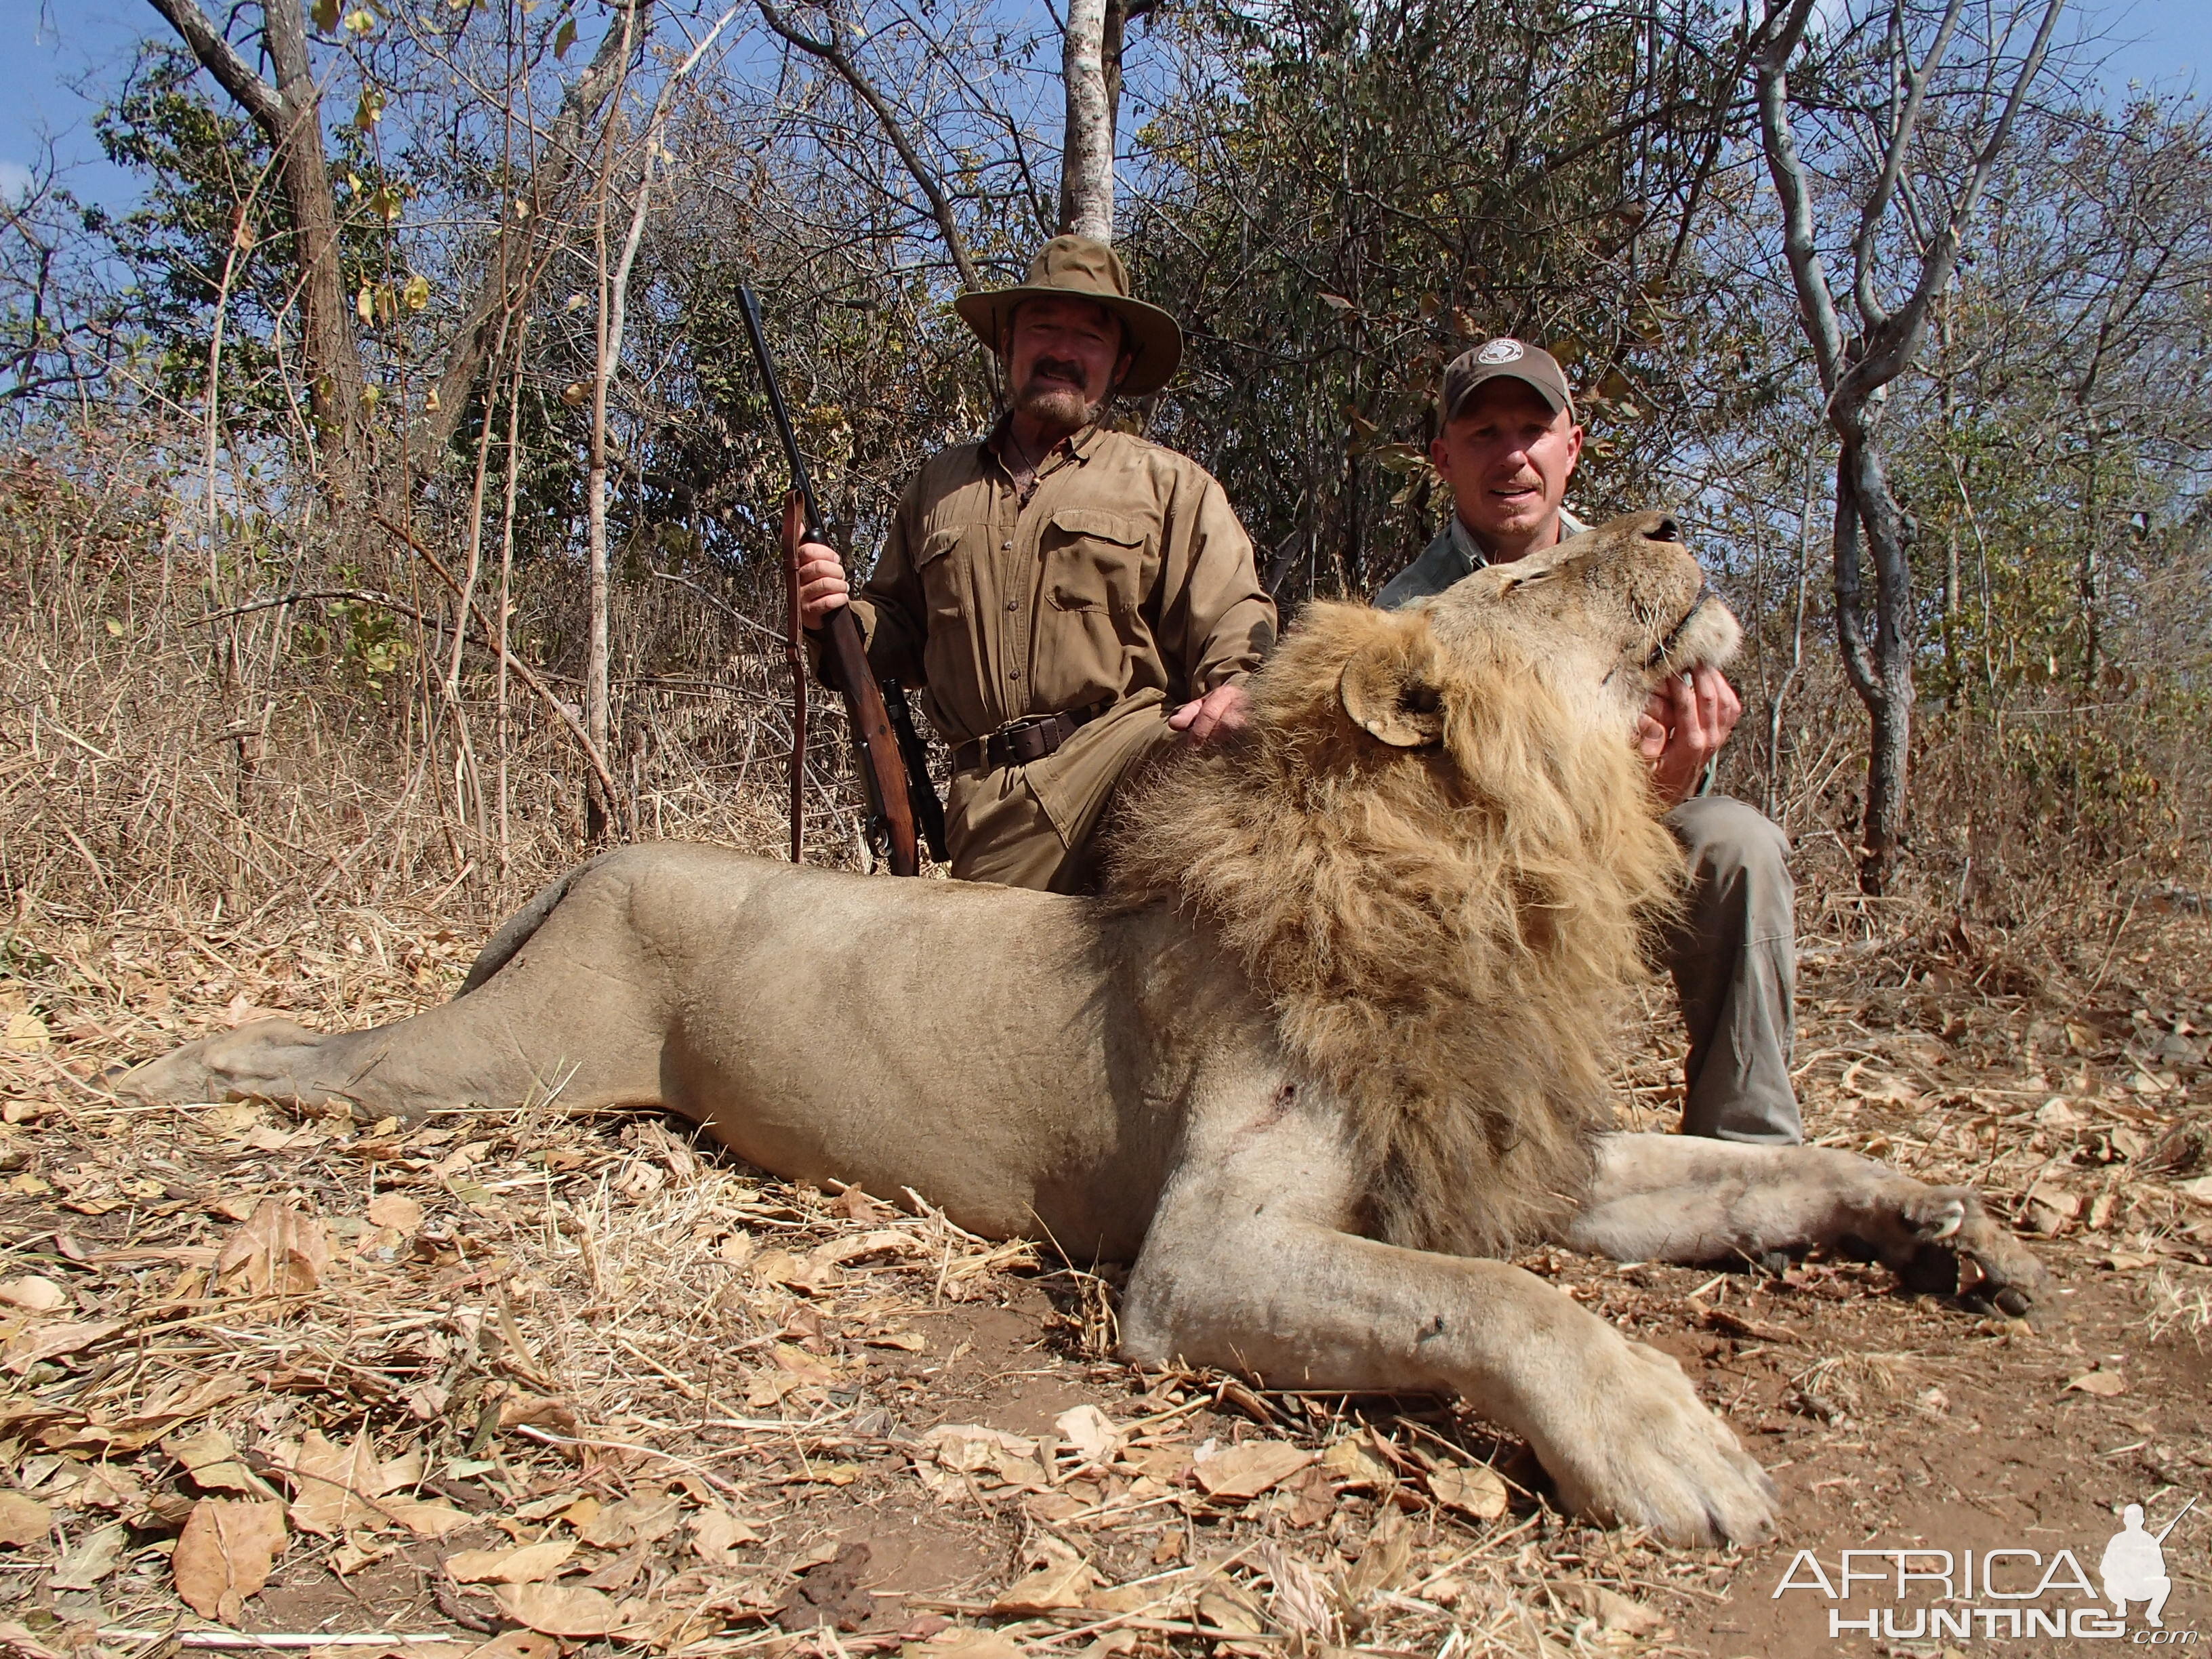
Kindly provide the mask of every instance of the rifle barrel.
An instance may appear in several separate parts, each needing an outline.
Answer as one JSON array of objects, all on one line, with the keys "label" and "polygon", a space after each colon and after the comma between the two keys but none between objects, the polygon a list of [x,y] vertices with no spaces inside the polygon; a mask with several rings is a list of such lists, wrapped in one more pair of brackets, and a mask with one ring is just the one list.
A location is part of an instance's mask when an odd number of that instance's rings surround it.
[{"label": "rifle barrel", "polygon": [[791,466],[794,487],[800,495],[804,507],[807,539],[820,542],[824,533],[824,522],[786,406],[766,337],[757,301],[749,284],[739,284],[738,291],[741,307],[769,402],[772,416]]},{"label": "rifle barrel", "polygon": [[2155,1535],[2155,1541],[2162,1544],[2167,1535],[2185,1516],[2195,1506],[2197,1500],[2193,1495],[2184,1508],[2170,1519],[2166,1526]]}]

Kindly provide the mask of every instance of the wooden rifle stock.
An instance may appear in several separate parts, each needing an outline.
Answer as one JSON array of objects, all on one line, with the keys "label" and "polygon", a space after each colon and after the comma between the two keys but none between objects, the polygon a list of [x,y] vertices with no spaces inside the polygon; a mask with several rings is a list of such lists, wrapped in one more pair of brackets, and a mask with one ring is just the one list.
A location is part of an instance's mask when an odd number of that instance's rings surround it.
[{"label": "wooden rifle stock", "polygon": [[[860,629],[848,605],[830,611],[822,624],[823,678],[839,691],[846,703],[869,811],[868,836],[897,876],[917,876],[920,868],[915,817],[909,793],[907,765],[880,687],[868,665]],[[792,470],[793,488],[787,501],[782,551],[787,566],[800,540],[823,541],[823,522],[786,407],[754,294],[742,283],[738,294],[774,419]],[[796,586],[787,582],[795,603]]]},{"label": "wooden rifle stock", "polygon": [[[909,798],[905,765],[882,691],[871,671],[859,623],[848,605],[837,607],[824,617],[821,630],[824,677],[845,699],[871,814],[871,828],[894,875],[910,876],[919,874],[916,824]],[[797,510],[799,492],[793,490],[787,514]]]}]

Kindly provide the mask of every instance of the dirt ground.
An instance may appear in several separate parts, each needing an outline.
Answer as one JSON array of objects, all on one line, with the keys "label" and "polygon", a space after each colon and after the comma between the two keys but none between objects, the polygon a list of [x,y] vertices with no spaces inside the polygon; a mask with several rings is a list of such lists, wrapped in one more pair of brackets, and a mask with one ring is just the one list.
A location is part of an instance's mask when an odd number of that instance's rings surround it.
[{"label": "dirt ground", "polygon": [[[1755,1551],[1681,1551],[1561,1518],[1526,1449],[1440,1401],[1261,1394],[1233,1376],[1141,1373],[1110,1359],[1113,1284],[1013,1246],[968,1237],[905,1194],[821,1194],[762,1177],[659,1122],[567,1116],[556,1099],[409,1124],[301,1119],[258,1105],[124,1109],[97,1086],[105,1068],[269,1009],[327,1025],[386,1019],[447,991],[475,947],[471,930],[348,912],[284,934],[133,919],[12,935],[0,974],[0,1643],[32,1656],[146,1655],[278,1637],[333,1659],[550,1659],[556,1652],[902,1654],[904,1659],[1354,1650],[1376,1656],[2090,1652],[2190,1630],[2212,1643],[2212,929],[2200,915],[2148,915],[2076,955],[2079,974],[2031,971],[1963,933],[1808,949],[1798,1060],[1811,1133],[1934,1178],[1972,1180],[2040,1248],[2061,1288],[2032,1326],[1904,1291],[1879,1267],[1814,1260],[1774,1277],[1531,1255],[1524,1264],[1680,1359],[1781,1485],[1782,1535]],[[2012,1635],[2008,1610],[2087,1608],[2058,1553],[2094,1579],[2121,1504],[2142,1504],[2154,1533],[2203,1493],[2166,1535],[2165,1632],[2131,1603],[2125,1637]],[[1680,1052],[1656,997],[1623,1046],[1623,1109],[1647,1127],[1669,1123]],[[1975,1552],[1975,1583],[1893,1592],[1894,1559],[1860,1554],[1850,1600],[1828,1599],[1846,1550]],[[1937,1607],[1988,1610],[1964,1638],[1920,1621]],[[1875,1628],[1829,1636],[1830,1613]]]}]

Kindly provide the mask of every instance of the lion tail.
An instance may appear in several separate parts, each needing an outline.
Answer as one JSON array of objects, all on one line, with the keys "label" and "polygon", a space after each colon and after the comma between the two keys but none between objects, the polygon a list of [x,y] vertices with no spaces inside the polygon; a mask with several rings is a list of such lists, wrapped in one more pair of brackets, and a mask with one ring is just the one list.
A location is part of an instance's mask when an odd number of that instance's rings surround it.
[{"label": "lion tail", "polygon": [[504,968],[520,949],[531,939],[580,878],[593,868],[601,859],[594,859],[574,867],[550,882],[493,933],[474,962],[454,998],[458,1000],[480,988]]}]

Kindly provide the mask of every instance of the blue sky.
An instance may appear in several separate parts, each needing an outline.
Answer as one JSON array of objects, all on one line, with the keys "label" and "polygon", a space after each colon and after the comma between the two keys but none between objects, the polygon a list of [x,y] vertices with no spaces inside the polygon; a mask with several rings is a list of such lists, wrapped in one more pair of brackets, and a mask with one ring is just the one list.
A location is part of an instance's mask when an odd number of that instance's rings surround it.
[{"label": "blue sky", "polygon": [[[12,194],[49,146],[80,197],[112,207],[127,205],[135,192],[131,177],[103,161],[89,125],[92,112],[119,81],[137,40],[167,29],[145,0],[0,0],[0,191]],[[2212,89],[2212,4],[2204,0],[2080,0],[2074,26],[2112,44],[2106,86],[2116,94],[2134,79],[2165,89]]]}]

